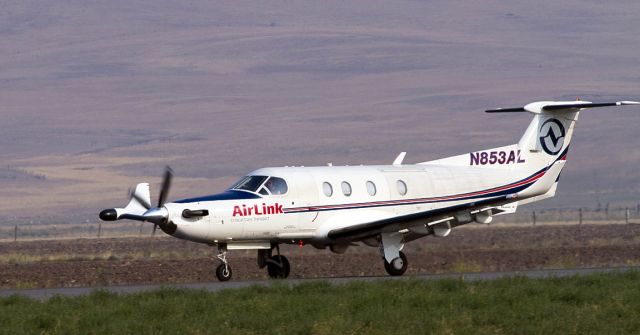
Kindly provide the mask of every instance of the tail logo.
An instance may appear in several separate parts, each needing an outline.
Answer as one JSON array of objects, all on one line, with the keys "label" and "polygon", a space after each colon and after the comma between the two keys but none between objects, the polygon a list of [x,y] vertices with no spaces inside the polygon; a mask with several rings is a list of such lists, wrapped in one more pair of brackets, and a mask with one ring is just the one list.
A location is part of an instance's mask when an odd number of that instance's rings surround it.
[{"label": "tail logo", "polygon": [[560,152],[563,146],[565,137],[565,129],[561,122],[556,119],[552,118],[545,121],[540,128],[539,134],[540,134],[539,140],[542,147],[545,152],[550,155],[555,155]]}]

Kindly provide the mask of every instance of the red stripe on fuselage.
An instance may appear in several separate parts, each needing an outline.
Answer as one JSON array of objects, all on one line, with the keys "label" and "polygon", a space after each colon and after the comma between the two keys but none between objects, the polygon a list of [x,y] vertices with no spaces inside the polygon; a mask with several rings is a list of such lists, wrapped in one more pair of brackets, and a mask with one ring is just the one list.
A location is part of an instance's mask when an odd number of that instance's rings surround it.
[{"label": "red stripe on fuselage", "polygon": [[468,197],[503,191],[537,181],[539,179],[548,171],[544,169],[530,177],[521,181],[503,186],[480,191],[447,196],[428,198],[423,198],[400,200],[395,200],[372,202],[335,205],[327,205],[293,208],[285,209],[285,213],[291,213],[309,211],[333,209],[345,209],[364,206],[404,205],[405,204],[428,202],[454,200]]}]

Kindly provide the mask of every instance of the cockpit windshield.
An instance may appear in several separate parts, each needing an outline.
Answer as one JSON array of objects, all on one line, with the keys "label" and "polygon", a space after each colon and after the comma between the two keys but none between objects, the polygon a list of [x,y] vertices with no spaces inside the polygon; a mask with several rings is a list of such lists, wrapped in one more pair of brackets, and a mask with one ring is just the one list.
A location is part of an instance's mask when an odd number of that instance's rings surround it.
[{"label": "cockpit windshield", "polygon": [[287,182],[283,179],[278,177],[258,176],[246,176],[242,178],[229,189],[242,190],[259,193],[266,196],[271,195],[282,195],[287,193],[288,189]]},{"label": "cockpit windshield", "polygon": [[257,192],[258,189],[268,177],[266,176],[246,176],[239,181],[231,187],[231,189],[244,190],[253,192]]}]

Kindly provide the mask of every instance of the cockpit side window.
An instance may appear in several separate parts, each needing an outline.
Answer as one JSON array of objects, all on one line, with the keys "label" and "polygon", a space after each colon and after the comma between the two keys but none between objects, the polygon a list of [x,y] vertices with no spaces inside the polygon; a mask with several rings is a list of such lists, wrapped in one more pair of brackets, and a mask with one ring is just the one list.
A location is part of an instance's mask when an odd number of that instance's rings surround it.
[{"label": "cockpit side window", "polygon": [[234,189],[239,185],[240,185],[246,181],[246,180],[250,178],[250,176],[244,176],[241,178],[229,187],[229,189]]},{"label": "cockpit side window", "polygon": [[282,195],[287,193],[288,189],[287,183],[284,179],[277,177],[272,177],[267,180],[267,181],[264,186],[267,188],[272,195]]},{"label": "cockpit side window", "polygon": [[266,176],[247,176],[243,178],[232,187],[232,189],[240,190],[244,190],[254,192],[256,192],[258,189],[268,177]]}]

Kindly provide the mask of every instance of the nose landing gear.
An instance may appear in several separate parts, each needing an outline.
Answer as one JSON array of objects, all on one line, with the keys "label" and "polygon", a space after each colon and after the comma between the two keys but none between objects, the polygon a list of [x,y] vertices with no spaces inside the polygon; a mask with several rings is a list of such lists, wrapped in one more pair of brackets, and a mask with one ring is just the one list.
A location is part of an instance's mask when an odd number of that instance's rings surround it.
[{"label": "nose landing gear", "polygon": [[228,262],[226,259],[226,251],[227,253],[226,247],[222,246],[218,246],[218,253],[217,257],[221,262],[216,269],[216,275],[219,281],[226,281],[230,280],[232,276],[232,272],[231,268],[228,264]]}]

